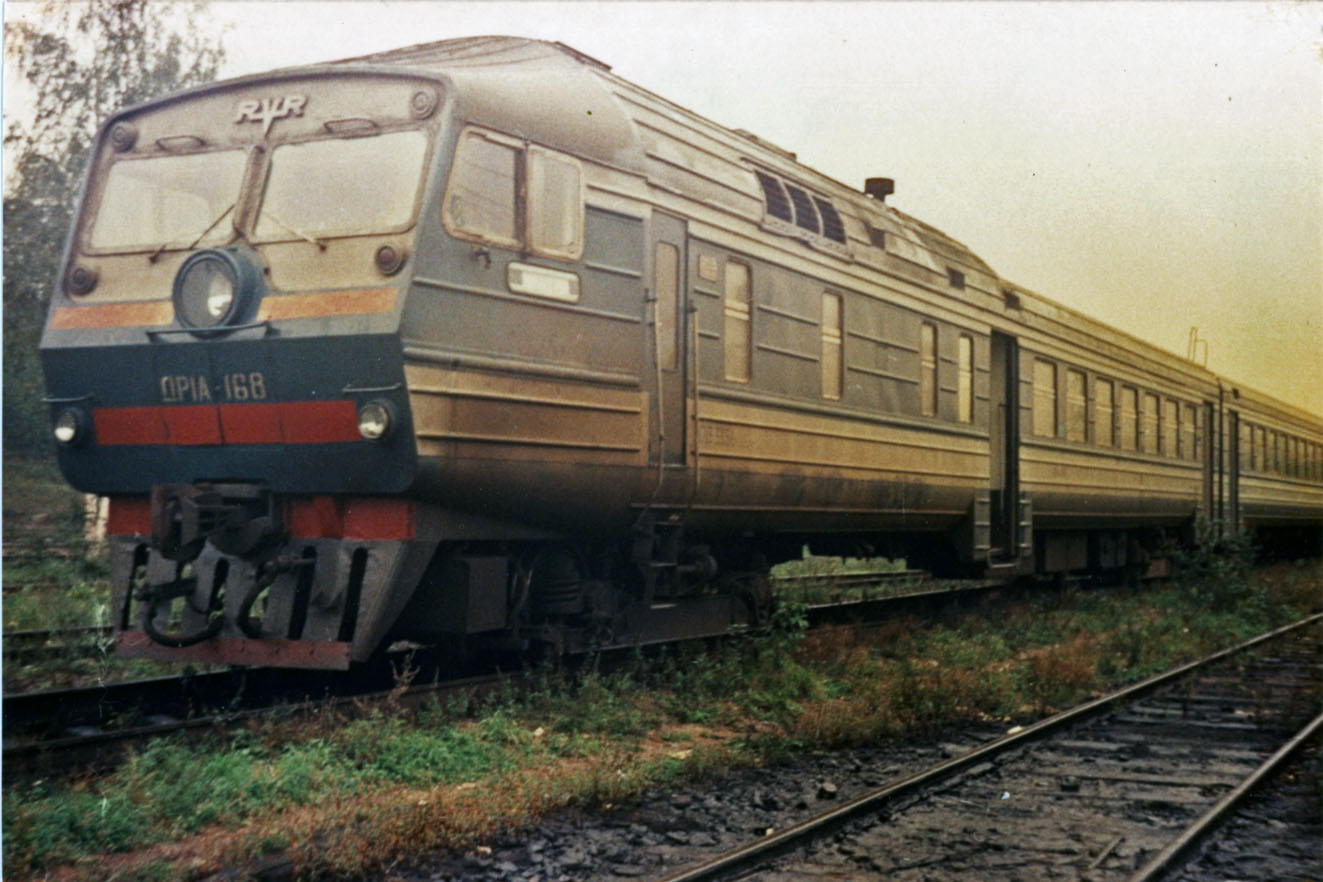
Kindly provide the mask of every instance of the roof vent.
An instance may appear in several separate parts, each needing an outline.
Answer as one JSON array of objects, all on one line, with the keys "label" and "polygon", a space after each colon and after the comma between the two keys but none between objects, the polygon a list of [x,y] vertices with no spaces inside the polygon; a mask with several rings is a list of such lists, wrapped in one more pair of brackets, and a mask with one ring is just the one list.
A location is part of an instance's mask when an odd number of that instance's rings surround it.
[{"label": "roof vent", "polygon": [[866,178],[864,186],[864,191],[866,195],[875,199],[880,202],[884,202],[886,197],[895,193],[895,179],[876,177],[874,178]]}]

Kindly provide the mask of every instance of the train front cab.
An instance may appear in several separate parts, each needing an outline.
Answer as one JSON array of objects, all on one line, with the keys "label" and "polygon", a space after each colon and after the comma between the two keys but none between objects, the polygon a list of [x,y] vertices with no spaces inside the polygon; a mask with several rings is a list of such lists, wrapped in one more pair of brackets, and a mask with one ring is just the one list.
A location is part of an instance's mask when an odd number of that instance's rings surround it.
[{"label": "train front cab", "polygon": [[75,488],[110,497],[114,615],[120,654],[185,660],[343,667],[370,654],[396,620],[434,547],[407,492],[414,480],[417,456],[398,330],[422,217],[437,169],[446,86],[434,78],[336,69],[237,80],[123,111],[107,122],[99,136],[42,342],[41,355],[61,470]]}]

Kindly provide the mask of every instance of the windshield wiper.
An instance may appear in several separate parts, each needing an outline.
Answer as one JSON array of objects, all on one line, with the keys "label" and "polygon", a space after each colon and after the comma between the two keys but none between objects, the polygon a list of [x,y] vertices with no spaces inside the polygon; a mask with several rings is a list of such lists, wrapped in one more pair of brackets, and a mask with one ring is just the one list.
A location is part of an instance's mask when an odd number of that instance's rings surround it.
[{"label": "windshield wiper", "polygon": [[[233,211],[238,201],[236,201],[230,203],[219,216],[214,219],[184,250],[191,250],[195,247],[223,220]],[[169,246],[171,242],[165,242],[156,248],[148,257],[149,263],[155,263],[163,251]]]},{"label": "windshield wiper", "polygon": [[322,251],[326,250],[327,246],[325,242],[314,237],[307,233],[297,229],[282,220],[268,209],[264,207],[261,213],[262,217],[270,219],[289,232],[316,246]]}]

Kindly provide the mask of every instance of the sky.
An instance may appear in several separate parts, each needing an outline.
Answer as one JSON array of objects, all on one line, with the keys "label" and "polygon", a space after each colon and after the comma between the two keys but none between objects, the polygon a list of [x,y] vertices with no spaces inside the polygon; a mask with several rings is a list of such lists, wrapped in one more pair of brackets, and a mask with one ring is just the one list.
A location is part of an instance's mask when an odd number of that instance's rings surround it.
[{"label": "sky", "polygon": [[[226,77],[458,36],[505,34],[559,40],[609,64],[616,73],[730,128],[744,128],[797,153],[803,162],[852,187],[875,175],[897,180],[889,202],[965,243],[1005,278],[1183,356],[1192,326],[1207,343],[1207,366],[1231,379],[1323,416],[1323,3],[737,2],[321,2],[213,0],[209,15],[226,28]],[[32,3],[10,3],[7,17],[30,13]],[[6,114],[21,111],[6,79]]]}]

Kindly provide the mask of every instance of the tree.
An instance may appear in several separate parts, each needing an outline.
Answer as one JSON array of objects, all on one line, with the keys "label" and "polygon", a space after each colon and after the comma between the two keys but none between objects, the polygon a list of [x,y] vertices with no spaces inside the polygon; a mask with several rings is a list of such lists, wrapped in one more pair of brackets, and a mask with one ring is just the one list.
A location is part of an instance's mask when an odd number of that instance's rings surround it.
[{"label": "tree", "polygon": [[4,197],[4,445],[7,450],[46,450],[49,443],[37,346],[78,191],[98,125],[113,111],[174,90],[213,80],[224,55],[221,31],[211,25],[203,2],[180,4],[141,0],[46,0],[29,20],[8,24],[5,52],[34,97],[29,108],[6,126],[3,144],[13,159]]}]

